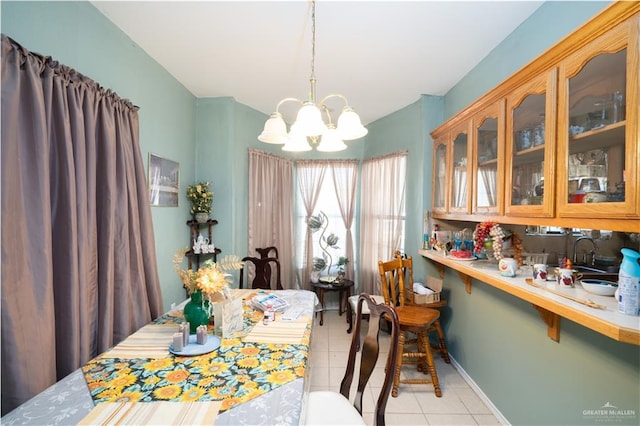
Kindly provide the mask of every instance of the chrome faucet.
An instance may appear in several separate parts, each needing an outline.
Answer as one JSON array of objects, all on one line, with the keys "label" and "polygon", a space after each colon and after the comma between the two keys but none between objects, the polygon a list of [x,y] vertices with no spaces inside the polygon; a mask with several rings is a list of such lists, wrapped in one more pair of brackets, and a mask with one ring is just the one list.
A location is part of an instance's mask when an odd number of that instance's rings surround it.
[{"label": "chrome faucet", "polygon": [[573,264],[577,264],[577,247],[579,242],[583,240],[587,240],[591,242],[593,249],[588,253],[592,254],[592,260],[594,259],[595,251],[597,247],[594,241],[591,237],[583,236],[581,236],[575,240],[573,247]]}]

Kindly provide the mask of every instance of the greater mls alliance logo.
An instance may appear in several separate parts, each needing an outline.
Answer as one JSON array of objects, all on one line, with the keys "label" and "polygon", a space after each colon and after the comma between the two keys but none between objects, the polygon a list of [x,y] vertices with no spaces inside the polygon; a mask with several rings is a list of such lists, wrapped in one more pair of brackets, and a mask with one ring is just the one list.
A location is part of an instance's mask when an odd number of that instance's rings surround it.
[{"label": "greater mls alliance logo", "polygon": [[606,402],[604,405],[597,409],[585,409],[582,413],[584,418],[594,421],[597,423],[626,423],[636,418],[636,410],[620,408],[610,402]]}]

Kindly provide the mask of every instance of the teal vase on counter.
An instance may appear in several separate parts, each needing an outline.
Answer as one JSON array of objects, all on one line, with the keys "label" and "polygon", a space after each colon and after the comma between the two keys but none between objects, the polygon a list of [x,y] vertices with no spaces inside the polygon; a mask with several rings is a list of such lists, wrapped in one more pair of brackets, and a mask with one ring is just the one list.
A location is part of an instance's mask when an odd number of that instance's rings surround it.
[{"label": "teal vase on counter", "polygon": [[195,334],[198,326],[203,325],[209,325],[209,312],[208,307],[209,301],[203,301],[203,295],[201,290],[192,291],[190,301],[184,306],[184,313],[185,321],[189,322],[190,326],[190,333]]}]

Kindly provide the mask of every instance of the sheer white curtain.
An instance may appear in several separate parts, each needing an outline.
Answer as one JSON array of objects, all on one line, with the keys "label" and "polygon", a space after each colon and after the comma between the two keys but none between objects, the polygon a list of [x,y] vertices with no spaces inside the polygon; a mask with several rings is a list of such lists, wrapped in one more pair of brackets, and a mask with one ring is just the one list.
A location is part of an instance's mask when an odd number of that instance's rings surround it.
[{"label": "sheer white curtain", "polygon": [[395,249],[404,250],[406,163],[407,152],[400,152],[381,157],[369,159],[363,162],[361,178],[362,183],[361,194],[360,231],[360,239],[359,292],[365,292],[373,294],[381,294],[378,270],[378,261],[391,259]]},{"label": "sheer white curtain", "polygon": [[467,195],[467,174],[466,169],[456,167],[454,170],[453,179],[453,199],[454,201],[453,206],[457,208],[461,208],[465,207],[466,203]]},{"label": "sheer white curtain", "polygon": [[490,165],[488,166],[482,166],[478,168],[478,174],[480,178],[479,180],[477,205],[480,207],[496,207],[497,181],[497,171],[495,166]]},{"label": "sheer white curtain", "polygon": [[293,215],[294,208],[293,199],[294,188],[293,179],[293,160],[281,157],[256,149],[250,149],[248,153],[249,159],[248,246],[248,255],[257,256],[254,248],[273,246],[278,247],[282,276],[282,283],[284,288],[297,288],[293,262],[289,260],[294,258]]},{"label": "sheer white curtain", "polygon": [[[327,165],[320,166],[319,162],[308,160],[297,160],[296,165],[297,177],[299,192],[305,212],[306,219],[308,219],[313,213],[318,200]],[[303,263],[298,275],[300,282],[300,287],[304,289],[310,289],[310,272],[309,265],[312,265],[313,249],[313,245],[312,232],[305,226],[306,232],[302,253]]]},{"label": "sheer white curtain", "polygon": [[343,161],[336,161],[330,163],[338,204],[346,231],[345,244],[345,255],[350,261],[345,271],[347,278],[354,279],[354,261],[355,257],[352,227],[355,210],[355,197],[357,185],[357,171],[358,162],[355,160],[347,160]]}]

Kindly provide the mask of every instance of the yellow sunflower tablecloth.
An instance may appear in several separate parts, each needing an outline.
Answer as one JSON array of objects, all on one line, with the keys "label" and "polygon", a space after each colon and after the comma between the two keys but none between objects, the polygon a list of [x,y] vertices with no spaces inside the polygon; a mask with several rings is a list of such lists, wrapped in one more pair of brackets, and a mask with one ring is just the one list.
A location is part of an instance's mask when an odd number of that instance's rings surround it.
[{"label": "yellow sunflower tablecloth", "polygon": [[[304,377],[309,355],[309,341],[311,329],[311,317],[309,317],[300,344],[244,342],[242,338],[222,339],[220,348],[210,353],[192,357],[170,356],[155,359],[143,358],[111,358],[99,356],[87,363],[82,369],[94,403],[109,402],[138,402],[161,401],[181,402],[202,401],[222,401],[220,412],[257,397],[294,380]],[[244,305],[244,321],[247,332],[262,318],[262,313]],[[182,315],[174,311],[164,315],[152,323],[159,324],[179,324],[183,319]]]}]

